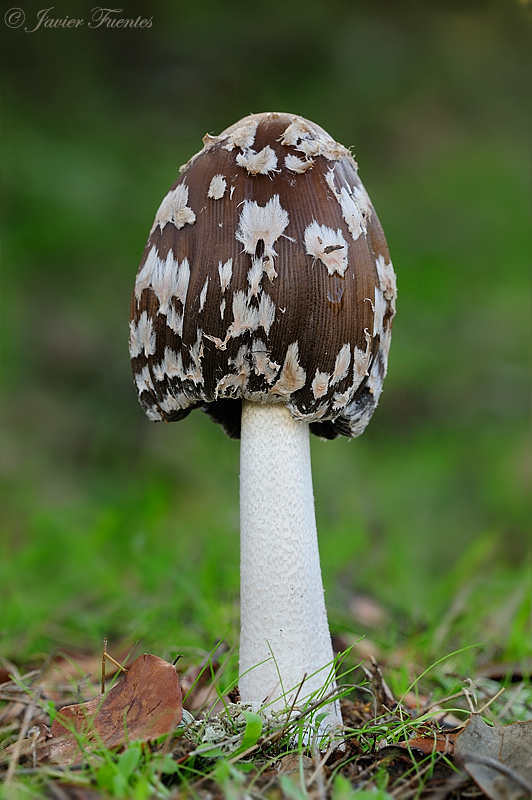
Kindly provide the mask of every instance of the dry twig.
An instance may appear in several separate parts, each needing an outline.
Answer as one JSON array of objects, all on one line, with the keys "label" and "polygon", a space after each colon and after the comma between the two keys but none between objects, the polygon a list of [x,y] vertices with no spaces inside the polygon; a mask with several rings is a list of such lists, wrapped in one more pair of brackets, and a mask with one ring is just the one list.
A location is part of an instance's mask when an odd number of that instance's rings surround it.
[{"label": "dry twig", "polygon": [[26,709],[23,720],[13,752],[13,754],[9,762],[5,779],[5,783],[8,784],[13,778],[20,756],[22,743],[29,729],[33,714],[37,706],[38,699],[42,689],[39,687],[29,703]]}]

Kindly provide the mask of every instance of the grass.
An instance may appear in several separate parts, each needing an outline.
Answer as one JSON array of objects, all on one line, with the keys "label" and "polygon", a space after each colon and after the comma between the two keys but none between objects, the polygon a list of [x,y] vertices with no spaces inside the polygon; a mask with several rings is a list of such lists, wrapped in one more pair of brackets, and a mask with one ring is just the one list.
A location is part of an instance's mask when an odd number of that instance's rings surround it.
[{"label": "grass", "polygon": [[[73,765],[48,763],[42,738],[19,752],[19,770],[13,771],[13,743],[6,758],[0,758],[7,770],[2,796],[7,799],[40,797],[44,791],[54,797],[64,791],[97,791],[104,797],[128,798],[185,797],[268,797],[331,798],[375,796],[403,798],[432,796],[438,790],[454,798],[458,789],[471,787],[471,782],[457,771],[452,759],[452,745],[445,745],[445,719],[466,721],[471,707],[501,723],[518,698],[503,698],[504,688],[493,683],[491,694],[485,699],[478,684],[454,678],[446,696],[431,702],[418,698],[414,704],[406,695],[426,677],[421,674],[398,701],[389,692],[378,669],[366,670],[366,675],[346,665],[347,653],[336,664],[341,688],[329,692],[327,687],[303,704],[275,713],[265,706],[258,713],[230,701],[227,693],[231,687],[223,668],[210,657],[204,667],[204,674],[212,676],[213,699],[201,710],[198,677],[184,696],[184,705],[195,709],[194,716],[185,710],[183,721],[174,733],[146,743],[132,741],[125,731],[125,744],[109,750],[101,746],[100,733],[73,733],[84,759]],[[49,664],[5,686],[3,696],[8,712],[26,696],[25,710],[16,712],[19,722],[11,727],[11,739],[4,736],[3,747],[29,733],[30,725],[57,717],[50,694],[58,698],[58,676],[48,673]],[[345,725],[341,746],[318,733],[322,710],[332,696],[340,694]],[[99,690],[81,672],[71,672],[70,687],[62,687],[61,702],[68,702],[69,692],[76,701]],[[433,671],[450,657],[443,658],[426,672]],[[532,701],[530,686],[524,703]],[[419,749],[424,741],[425,754]]]}]

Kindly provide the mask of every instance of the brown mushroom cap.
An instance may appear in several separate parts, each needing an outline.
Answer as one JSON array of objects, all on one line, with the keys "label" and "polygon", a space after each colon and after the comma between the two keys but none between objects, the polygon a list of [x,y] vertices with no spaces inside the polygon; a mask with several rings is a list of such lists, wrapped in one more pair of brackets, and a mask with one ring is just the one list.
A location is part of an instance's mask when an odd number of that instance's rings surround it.
[{"label": "brown mushroom cap", "polygon": [[298,116],[282,113],[249,115],[216,137],[205,136],[203,149],[188,162],[158,210],[139,269],[131,308],[130,351],[139,400],[151,420],[182,420],[193,408],[201,407],[235,439],[239,436],[241,399],[284,403],[294,418],[309,422],[311,430],[322,437],[357,436],[365,429],[378,400],[386,371],[396,293],[395,278],[382,228],[359,177],[353,155],[317,125]]}]

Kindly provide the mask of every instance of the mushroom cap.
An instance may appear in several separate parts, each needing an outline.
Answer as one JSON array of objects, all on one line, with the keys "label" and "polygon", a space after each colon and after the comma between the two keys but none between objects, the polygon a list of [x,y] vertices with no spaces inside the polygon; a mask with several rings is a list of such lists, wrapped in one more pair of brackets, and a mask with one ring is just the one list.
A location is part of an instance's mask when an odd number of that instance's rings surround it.
[{"label": "mushroom cap", "polygon": [[357,165],[348,149],[335,142],[321,127],[297,115],[271,112],[247,116],[217,136],[205,135],[203,149],[189,160],[158,209],[137,275],[131,310],[130,351],[138,397],[150,420],[182,420],[193,408],[201,407],[234,438],[239,438],[241,398],[264,403],[284,403],[294,418],[310,423],[311,431],[325,438],[358,436],[367,425],[378,400],[386,372],[396,294],[395,277],[382,227],[357,173]]}]

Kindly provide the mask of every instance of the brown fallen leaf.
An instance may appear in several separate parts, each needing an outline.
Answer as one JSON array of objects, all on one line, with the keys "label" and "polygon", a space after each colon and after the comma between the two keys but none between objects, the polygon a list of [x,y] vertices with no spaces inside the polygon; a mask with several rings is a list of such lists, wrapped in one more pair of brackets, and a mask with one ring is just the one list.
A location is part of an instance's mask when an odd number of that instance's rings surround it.
[{"label": "brown fallen leaf", "polygon": [[513,800],[532,797],[532,721],[516,722],[503,726],[499,725],[491,726],[485,723],[479,713],[473,713],[469,721],[464,728],[457,736],[455,742],[455,758],[465,769],[485,794],[492,800]]},{"label": "brown fallen leaf", "polygon": [[100,695],[84,704],[67,706],[60,711],[52,726],[52,737],[72,732],[72,722],[77,732],[92,735],[95,730],[109,746],[124,742],[125,727],[129,740],[144,740],[157,737],[174,729],[182,717],[181,691],[179,678],[173,665],[154,655],[144,654],[137,658],[123,679],[104,695]]},{"label": "brown fallen leaf", "polygon": [[[36,754],[37,760],[48,760],[57,764],[75,764],[83,759],[87,750],[103,745],[109,748],[118,746],[130,741],[146,741],[173,731],[182,719],[182,703],[179,677],[173,665],[151,654],[143,654],[136,659],[123,679],[105,694],[99,695],[86,703],[64,707],[53,722],[50,738],[38,748]],[[81,735],[82,745],[77,743]]]},{"label": "brown fallen leaf", "polygon": [[454,750],[454,745],[457,733],[438,733],[434,732],[427,735],[414,737],[404,742],[398,742],[396,746],[408,750],[413,748],[420,751],[425,754],[440,753],[448,755],[452,754]]},{"label": "brown fallen leaf", "polygon": [[306,773],[313,769],[314,763],[312,759],[304,754],[300,755],[299,753],[289,753],[280,759],[276,766],[276,768],[279,773],[286,774],[296,772],[300,772],[301,768]]}]

